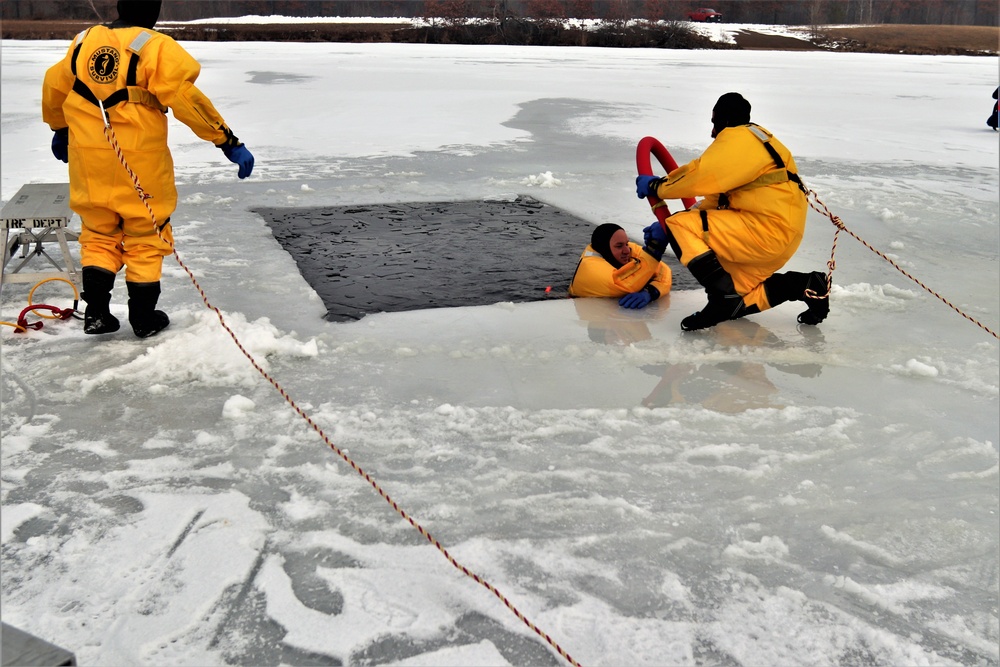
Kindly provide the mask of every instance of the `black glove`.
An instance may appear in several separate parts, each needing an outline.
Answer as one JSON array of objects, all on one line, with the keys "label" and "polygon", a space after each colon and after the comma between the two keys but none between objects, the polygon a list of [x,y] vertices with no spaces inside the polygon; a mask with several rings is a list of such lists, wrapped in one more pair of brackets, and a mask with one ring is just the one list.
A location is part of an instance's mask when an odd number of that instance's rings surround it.
[{"label": "black glove", "polygon": [[65,163],[68,163],[68,127],[53,131],[54,132],[51,144],[51,149],[55,158]]}]

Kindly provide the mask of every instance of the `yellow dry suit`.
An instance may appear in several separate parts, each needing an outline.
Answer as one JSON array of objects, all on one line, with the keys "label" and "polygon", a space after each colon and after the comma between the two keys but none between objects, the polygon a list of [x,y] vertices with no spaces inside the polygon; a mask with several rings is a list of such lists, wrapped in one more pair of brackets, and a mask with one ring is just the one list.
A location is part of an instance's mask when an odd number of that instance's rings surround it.
[{"label": "yellow dry suit", "polygon": [[783,267],[796,251],[803,237],[808,203],[791,154],[767,129],[751,124],[721,129],[714,141],[700,157],[670,172],[657,189],[657,196],[663,199],[679,199],[687,197],[704,197],[692,210],[674,213],[665,221],[682,251],[680,259],[685,266],[693,259],[710,250],[715,252],[721,265],[730,275],[746,306],[756,305],[761,311],[770,308],[762,282]]},{"label": "yellow dry suit", "polygon": [[643,290],[648,285],[652,285],[662,296],[668,293],[672,284],[672,274],[669,266],[651,256],[635,243],[629,242],[631,253],[630,259],[623,267],[616,268],[588,245],[582,254],[569,289],[570,297],[620,297]]},{"label": "yellow dry suit", "polygon": [[[154,30],[132,26],[115,27],[99,25],[78,34],[62,60],[47,70],[42,91],[43,119],[54,131],[69,128],[69,151],[70,207],[81,216],[81,265],[100,267],[115,274],[125,265],[127,282],[148,283],[160,281],[162,257],[170,253],[173,240],[169,222],[177,201],[172,158],[167,143],[167,108],[199,137],[220,147],[240,144],[209,99],[194,84],[200,72],[200,64],[172,38]],[[136,176],[159,225],[161,241],[131,179],[105,137],[101,102],[128,166]]]}]

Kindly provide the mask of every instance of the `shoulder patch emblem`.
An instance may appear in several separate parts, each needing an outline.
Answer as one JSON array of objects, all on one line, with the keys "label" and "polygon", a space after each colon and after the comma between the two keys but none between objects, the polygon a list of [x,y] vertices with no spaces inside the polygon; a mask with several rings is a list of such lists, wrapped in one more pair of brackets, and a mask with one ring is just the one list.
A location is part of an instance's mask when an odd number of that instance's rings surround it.
[{"label": "shoulder patch emblem", "polygon": [[99,83],[109,83],[117,79],[120,60],[120,55],[117,49],[109,46],[105,46],[96,50],[90,58],[89,65],[89,72],[92,79]]}]

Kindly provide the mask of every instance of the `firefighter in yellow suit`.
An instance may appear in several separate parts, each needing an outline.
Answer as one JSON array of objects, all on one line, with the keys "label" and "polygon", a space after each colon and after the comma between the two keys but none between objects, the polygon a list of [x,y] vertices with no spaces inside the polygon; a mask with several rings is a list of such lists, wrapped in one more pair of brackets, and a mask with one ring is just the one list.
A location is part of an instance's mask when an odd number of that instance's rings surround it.
[{"label": "firefighter in yellow suit", "polygon": [[[806,301],[808,309],[798,316],[799,323],[815,325],[824,320],[829,310],[826,275],[821,272],[803,273],[793,272],[777,273],[795,253],[803,237],[808,204],[792,153],[767,130],[750,122],[750,103],[736,92],[722,95],[713,110],[713,143],[696,159],[670,172],[665,178],[641,175],[636,179],[637,196],[670,199],[703,197],[693,209],[676,213],[666,219],[667,230],[658,223],[644,230],[650,248],[670,246],[707,292],[708,304],[700,311],[682,320],[682,330],[696,330],[771,308],[787,300]],[[812,298],[807,291],[822,298]]]},{"label": "firefighter in yellow suit", "polygon": [[[129,322],[137,336],[144,338],[158,333],[170,323],[166,313],[155,308],[159,295],[163,256],[171,253],[173,240],[169,220],[177,204],[173,162],[167,143],[168,108],[199,137],[219,147],[230,161],[239,166],[239,179],[251,175],[254,158],[233,133],[208,98],[194,85],[201,67],[175,40],[152,29],[160,14],[160,0],[120,0],[117,4],[119,19],[109,25],[96,25],[77,35],[64,58],[45,73],[42,95],[43,120],[53,129],[52,154],[69,165],[70,206],[83,220],[80,237],[83,289],[81,296],[86,303],[84,329],[89,335],[117,332],[121,323],[110,313],[109,306],[116,274],[125,266]],[[157,231],[133,182],[104,134],[105,122],[110,123],[125,160],[136,176],[159,227]]]},{"label": "firefighter in yellow suit", "polygon": [[582,254],[569,289],[570,297],[618,297],[620,305],[625,308],[640,309],[669,292],[673,280],[670,268],[636,244],[629,241],[626,232],[619,226],[609,222],[596,227],[592,234],[591,241]]}]

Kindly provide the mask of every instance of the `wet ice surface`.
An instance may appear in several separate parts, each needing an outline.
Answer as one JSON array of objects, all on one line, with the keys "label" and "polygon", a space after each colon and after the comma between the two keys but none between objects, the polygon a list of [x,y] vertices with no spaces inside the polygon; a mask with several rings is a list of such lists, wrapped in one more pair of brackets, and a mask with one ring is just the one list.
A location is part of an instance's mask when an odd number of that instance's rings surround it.
[{"label": "wet ice surface", "polygon": [[[457,201],[526,192],[592,223],[619,222],[637,239],[652,216],[631,190],[635,141],[645,133],[660,136],[680,163],[708,143],[705,113],[718,92],[767,69],[767,82],[752,83],[755,117],[792,147],[805,180],[858,234],[995,330],[997,321],[997,138],[981,127],[977,82],[996,76],[992,59],[747,53],[355,47],[197,44],[207,91],[257,156],[255,176],[245,182],[180,127],[174,130],[182,202],[174,219],[179,253],[245,346],[337,447],[468,568],[482,576],[581,664],[998,664],[998,350],[995,338],[963,319],[843,233],[839,241],[831,318],[817,329],[798,328],[793,304],[699,334],[680,334],[678,321],[701,306],[702,295],[682,290],[636,314],[605,300],[556,300],[368,315],[358,322],[336,323],[254,208]],[[127,330],[95,341],[70,321],[21,337],[2,331],[2,597],[4,621],[73,650],[81,664],[559,664],[565,662],[488,591],[455,569],[295,413],[243,357],[173,259],[166,259],[162,302],[173,322],[161,336],[139,342]],[[65,44],[3,43],[3,198],[25,182],[64,179],[37,119],[37,77]],[[293,123],[270,132],[285,83],[247,83],[275,66],[317,82]],[[805,243],[790,270],[818,269],[829,258],[833,227],[812,213]],[[411,114],[386,124],[372,98],[390,88]],[[630,76],[655,66],[665,85],[631,92]],[[27,291],[3,287],[4,320],[22,309]],[[485,83],[495,95],[487,106],[472,108]],[[36,297],[67,305],[55,284]],[[794,78],[806,88],[791,98],[783,82]],[[695,78],[713,91],[683,95]],[[126,315],[120,280],[112,310]],[[419,101],[437,97],[435,122]],[[822,96],[808,87],[822,68]],[[561,185],[542,189],[549,171]],[[934,130],[934,143],[912,138]]]}]

